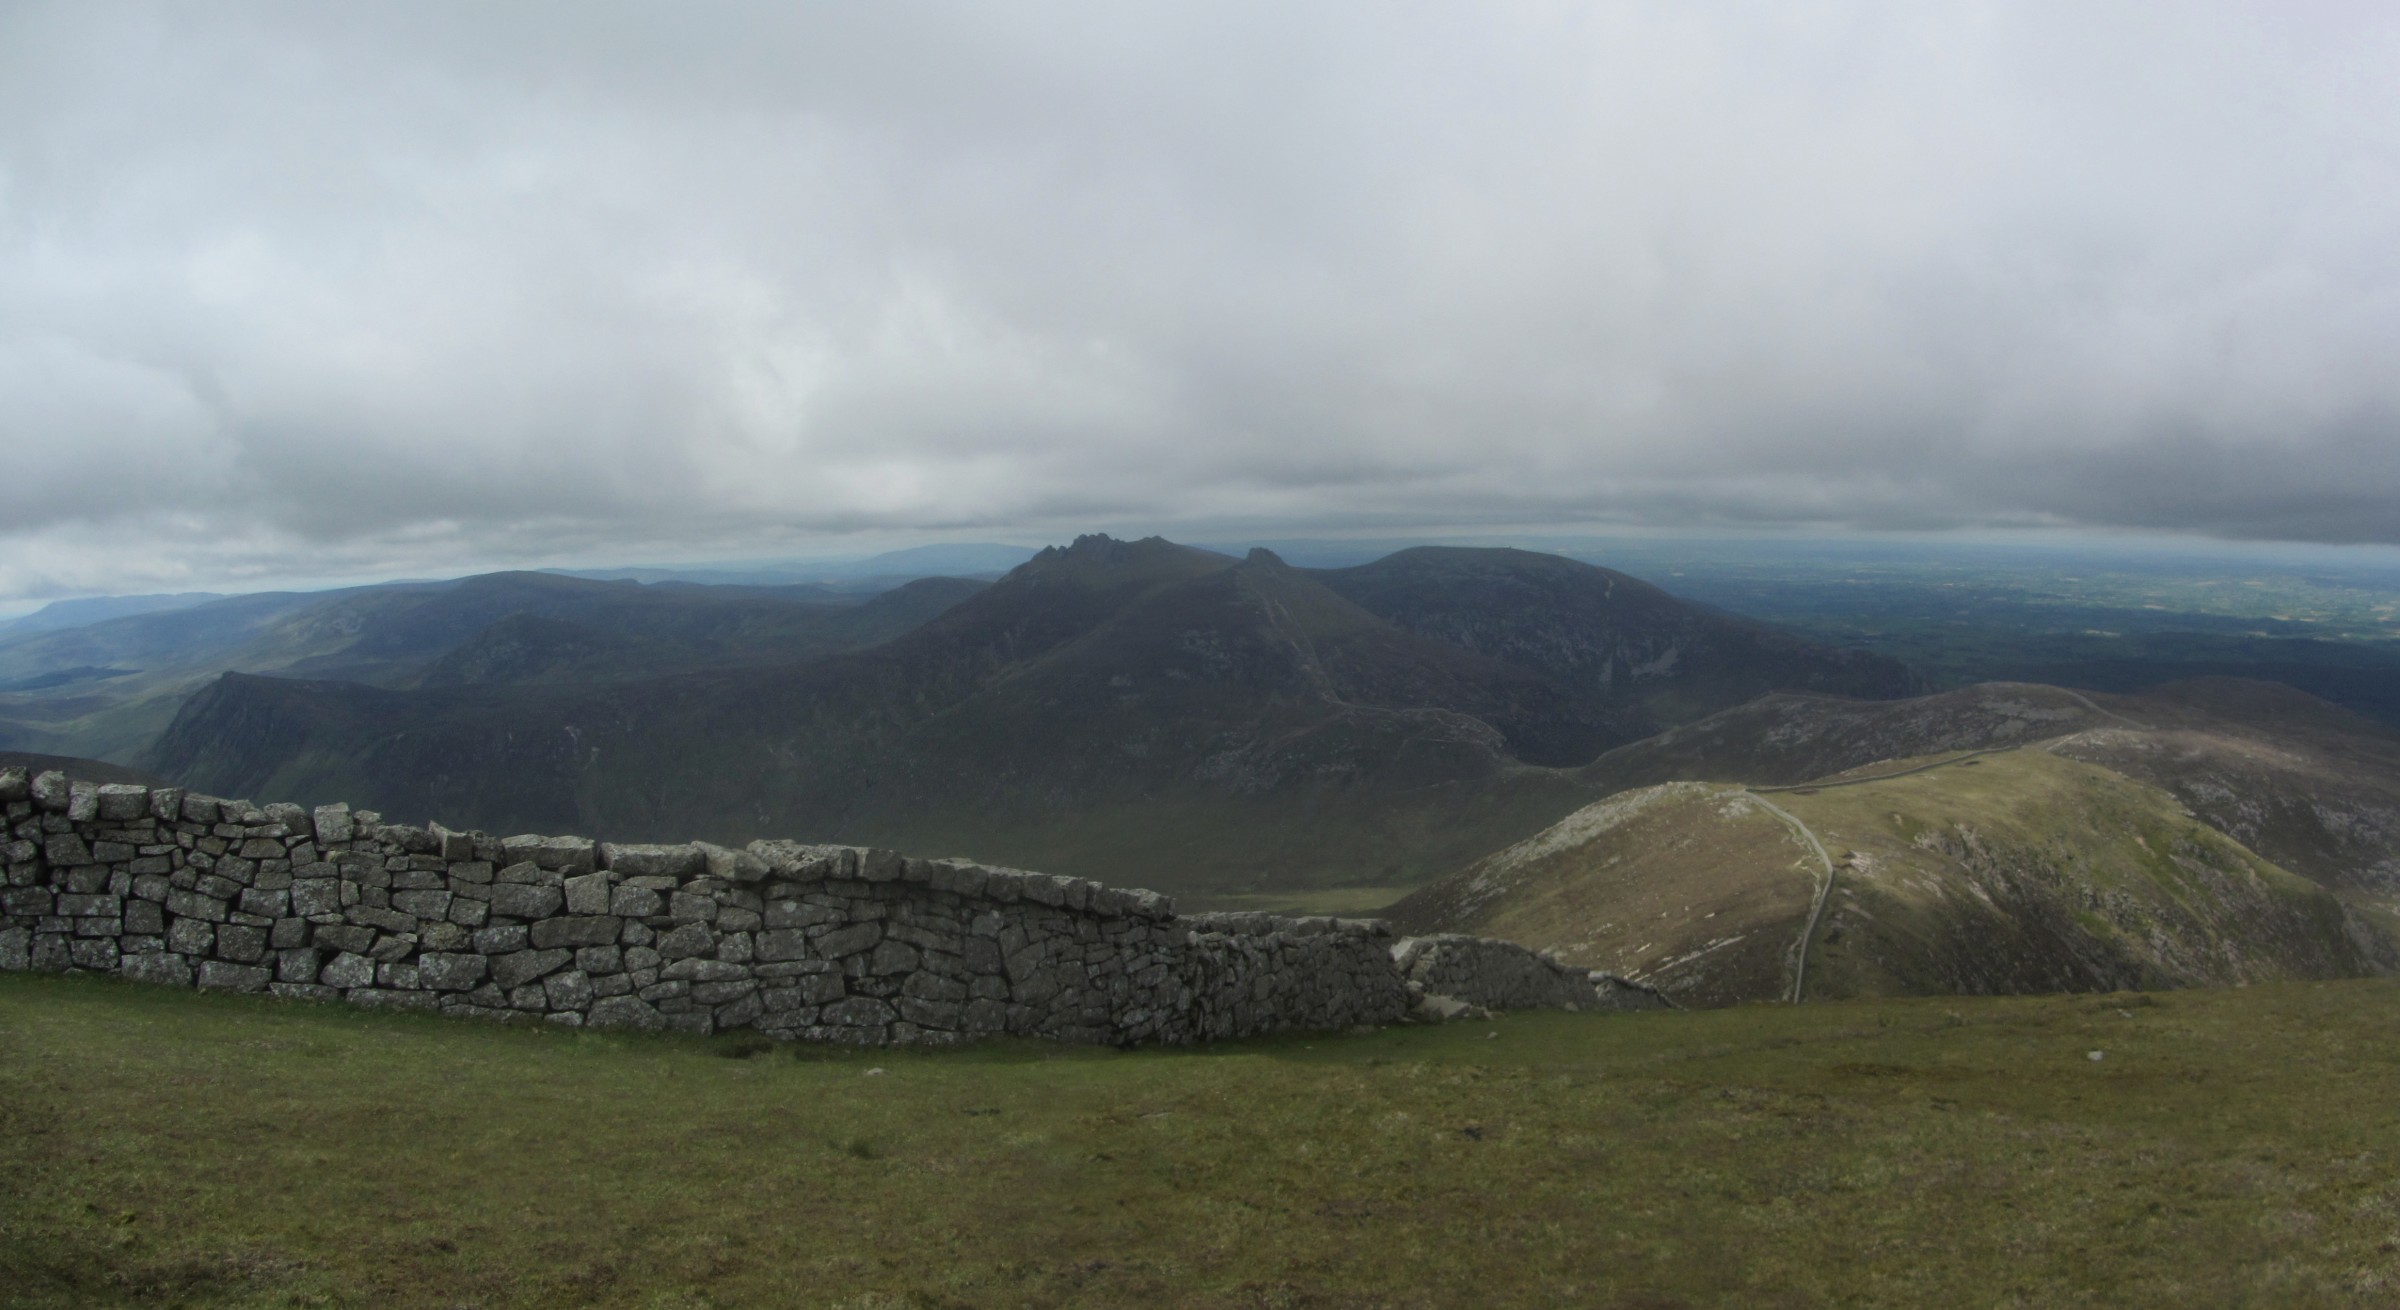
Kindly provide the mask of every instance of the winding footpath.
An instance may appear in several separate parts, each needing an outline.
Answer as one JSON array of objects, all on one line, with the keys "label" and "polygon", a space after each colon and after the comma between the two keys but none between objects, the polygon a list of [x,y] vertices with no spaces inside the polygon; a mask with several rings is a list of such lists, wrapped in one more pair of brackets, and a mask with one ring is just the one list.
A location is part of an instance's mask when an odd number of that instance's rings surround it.
[{"label": "winding footpath", "polygon": [[[1827,782],[1744,788],[1750,797],[1796,831],[1818,858],[1824,874],[1808,919],[1795,947],[1796,961],[1788,1002],[1796,1004],[1803,1000],[1809,950],[1817,934],[1836,879],[1836,867],[1823,843],[1804,821],[1767,798],[1768,793],[1812,793],[1823,790],[1894,779],[1962,763],[1985,756],[2019,749],[2015,743],[2005,746],[1972,750],[1952,757],[1888,773]],[[2091,706],[2097,713],[2111,713]]]},{"label": "winding footpath", "polygon": [[1787,824],[1800,835],[1819,860],[1823,871],[1823,878],[1816,895],[1809,918],[1796,945],[1797,962],[1788,1001],[1795,1004],[1802,1001],[1809,947],[1815,936],[1834,884],[1835,867],[1824,845],[1807,825],[1795,815],[1752,790],[1748,793],[1754,801]]},{"label": "winding footpath", "polygon": [[2102,707],[2080,692],[2060,687],[2060,691],[2096,714],[2111,718],[2135,728],[2147,731],[2152,730],[2152,725],[2142,723],[2123,714]]}]

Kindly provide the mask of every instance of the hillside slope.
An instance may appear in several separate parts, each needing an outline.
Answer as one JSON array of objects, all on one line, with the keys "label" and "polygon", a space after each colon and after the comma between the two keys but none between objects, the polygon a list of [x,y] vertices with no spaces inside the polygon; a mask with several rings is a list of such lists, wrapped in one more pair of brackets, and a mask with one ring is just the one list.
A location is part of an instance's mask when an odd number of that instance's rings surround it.
[{"label": "hillside slope", "polygon": [[1993,683],[1901,701],[1863,702],[1799,695],[1773,695],[1606,753],[1580,774],[1601,795],[1685,778],[1769,785],[1797,783],[1894,759],[2035,743],[2165,790],[2198,818],[2278,864],[2364,907],[2400,912],[2400,733],[2278,683],[2207,678],[2157,687],[2137,696],[2092,694],[2030,684]]},{"label": "hillside slope", "polygon": [[2051,743],[2057,753],[2103,765],[2168,792],[2200,819],[2292,870],[2355,902],[2400,912],[2400,733],[2291,688],[2247,680],[2205,679],[2159,687],[2124,703],[2142,724],[2111,723],[2088,728]]},{"label": "hillside slope", "polygon": [[1603,754],[1581,772],[1588,783],[1604,793],[1692,778],[1769,785],[1797,783],[1884,760],[2036,742],[2088,728],[2135,725],[2130,698],[2092,696],[2063,688],[2021,683],[1987,683],[1946,692],[1894,700],[1866,701],[1799,693],[1772,693]]},{"label": "hillside slope", "polygon": [[[2360,906],[2270,862],[2185,812],[2170,795],[2105,768],[2038,749],[2018,749],[1889,777],[1922,761],[1888,761],[1851,786],[1836,781],[1763,795],[1726,784],[1676,782],[1615,795],[1412,895],[1391,912],[1408,931],[1474,931],[1556,950],[1570,962],[1644,978],[1688,1003],[1723,1004],[1788,997],[1808,938],[1806,996],[1974,994],[2150,988],[2376,974],[2400,970],[2400,919]],[[1821,842],[1833,866],[1833,890],[1811,934],[1807,932],[1826,872],[1806,834]]]}]

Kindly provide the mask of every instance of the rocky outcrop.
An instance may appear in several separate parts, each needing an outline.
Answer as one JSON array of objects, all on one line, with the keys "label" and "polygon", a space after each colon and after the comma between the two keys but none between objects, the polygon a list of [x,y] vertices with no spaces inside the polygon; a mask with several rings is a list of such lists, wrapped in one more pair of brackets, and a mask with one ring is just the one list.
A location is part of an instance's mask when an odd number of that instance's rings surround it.
[{"label": "rocky outcrop", "polygon": [[1545,952],[1537,952],[1515,943],[1456,933],[1404,939],[1392,955],[1407,985],[1417,996],[1446,998],[1486,1010],[1557,1009],[1665,1009],[1674,1007],[1655,988],[1613,975],[1571,967]]},{"label": "rocky outcrop", "polygon": [[64,774],[0,770],[6,888],[0,892],[0,968],[110,972],[149,982],[567,1025],[702,1033],[743,1028],[782,1038],[867,1044],[938,1044],[1005,1035],[1094,1043],[1175,1043],[1403,1021],[1432,993],[1486,1008],[1639,1008],[1638,993],[1617,995],[1518,946],[1467,938],[1399,942],[1382,922],[1247,914],[1179,916],[1166,896],[1074,879],[852,847],[763,840],[738,850],[704,844],[622,845],[575,837],[507,836],[383,823],[375,813],[222,800],[171,788],[73,783]]}]

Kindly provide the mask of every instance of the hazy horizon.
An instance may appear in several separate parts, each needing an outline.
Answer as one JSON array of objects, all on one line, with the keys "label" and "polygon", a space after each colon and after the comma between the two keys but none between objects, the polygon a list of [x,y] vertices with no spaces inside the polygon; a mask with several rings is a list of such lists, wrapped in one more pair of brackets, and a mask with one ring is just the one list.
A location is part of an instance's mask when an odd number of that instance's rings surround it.
[{"label": "hazy horizon", "polygon": [[866,554],[933,539],[1059,541],[1092,529],[1196,539],[1710,532],[1937,540],[2086,534],[2166,550],[2197,540],[2400,544],[2400,258],[2400,12],[2366,5],[1615,6],[1460,10],[1408,5],[697,6],[31,2],[0,14],[0,614],[52,597],[456,575],[495,568]]},{"label": "hazy horizon", "polygon": [[[1905,554],[1931,562],[1977,561],[1996,568],[2016,564],[2030,575],[2067,559],[2136,571],[2215,565],[2254,571],[2329,571],[2400,584],[2400,547],[2239,541],[2140,534],[2017,533],[1739,534],[1693,532],[1501,533],[1467,531],[1442,534],[1278,535],[1174,534],[1179,543],[1237,555],[1261,545],[1304,567],[1339,567],[1417,545],[1501,546],[1563,554],[1644,576],[1646,567],[1680,554],[1691,567],[1782,560],[1814,569]],[[575,574],[654,572],[691,575],[747,573],[830,578],[887,555],[1009,545],[1027,552],[1070,544],[1074,535],[1010,542],[965,539],[897,544],[881,550],[771,556],[707,555],[684,558],[595,557],[557,562],[511,561],[426,575],[275,576],[223,586],[81,592],[0,600],[0,624],[38,612],[54,602],[127,596],[333,591],[357,587],[433,582],[515,569]],[[1126,539],[1166,534],[1119,526],[1092,530]],[[1663,573],[1644,580],[1665,583]]]}]

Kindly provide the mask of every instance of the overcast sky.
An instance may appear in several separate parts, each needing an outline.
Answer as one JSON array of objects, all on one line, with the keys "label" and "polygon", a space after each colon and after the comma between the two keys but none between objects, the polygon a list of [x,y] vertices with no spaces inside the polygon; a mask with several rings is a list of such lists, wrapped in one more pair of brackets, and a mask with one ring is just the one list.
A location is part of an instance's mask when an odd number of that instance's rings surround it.
[{"label": "overcast sky", "polygon": [[2379,3],[1630,4],[1036,4],[0,2],[0,596],[241,586],[259,579],[449,573],[499,565],[826,553],[933,538],[1050,541],[1093,526],[1199,536],[1526,527],[2100,528],[2339,542],[2400,542],[2400,7]]}]

